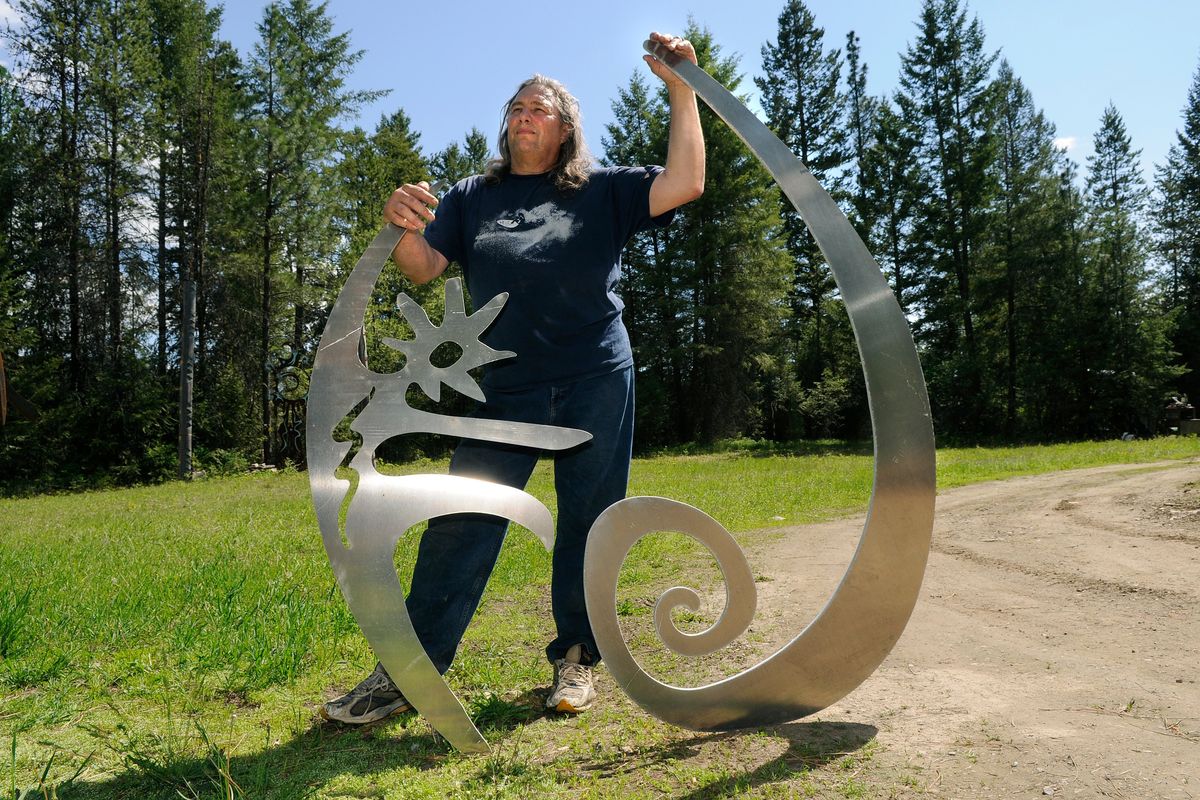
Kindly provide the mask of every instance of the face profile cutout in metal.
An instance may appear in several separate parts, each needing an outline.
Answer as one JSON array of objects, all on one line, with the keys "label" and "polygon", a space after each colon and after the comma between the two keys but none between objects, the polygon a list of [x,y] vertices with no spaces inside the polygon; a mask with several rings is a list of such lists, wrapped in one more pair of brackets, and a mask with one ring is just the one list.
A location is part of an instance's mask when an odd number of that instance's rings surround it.
[{"label": "face profile cutout in metal", "polygon": [[[485,399],[468,370],[513,355],[484,346],[478,338],[499,313],[508,296],[499,295],[470,316],[466,312],[460,279],[449,279],[445,286],[445,313],[441,326],[433,324],[423,309],[403,293],[396,303],[415,332],[412,340],[383,339],[386,344],[404,353],[405,365],[392,375],[372,372],[359,356],[366,306],[384,264],[404,232],[390,224],[377,235],[351,273],[326,323],[312,369],[306,433],[310,486],[325,548],[345,599],[377,657],[402,692],[422,716],[459,751],[486,752],[488,745],[426,654],[412,626],[393,560],[400,536],[411,527],[429,519],[455,513],[482,513],[505,517],[531,530],[549,550],[555,534],[551,514],[541,502],[523,491],[485,481],[447,475],[386,476],[378,472],[373,461],[377,446],[393,436],[424,432],[553,450],[569,449],[592,438],[586,432],[565,428],[441,415],[410,407],[405,394],[415,385],[436,402],[443,383],[477,400]],[[365,400],[366,405],[349,425],[362,443],[349,465],[357,480],[353,482],[334,474],[354,445],[352,441],[335,439],[335,429]],[[448,366],[436,366],[430,357],[446,342],[458,357]]]},{"label": "face profile cutout in metal", "polygon": [[588,612],[603,659],[617,683],[644,709],[666,722],[697,730],[722,730],[781,723],[816,713],[851,692],[877,668],[900,637],[918,597],[930,546],[935,494],[935,448],[928,399],[919,360],[903,312],[875,261],[840,209],[795,155],[731,93],[698,67],[647,40],[644,47],[685,81],[737,134],[774,177],[805,222],[829,264],[847,308],[862,359],[875,442],[875,477],[867,519],[856,552],[837,588],[817,617],[783,648],[756,665],[716,683],[694,688],[673,687],[654,679],[637,664],[622,637],[616,609],[616,583],[621,564],[637,539],[656,530],[689,534],[712,549],[726,581],[725,613],[711,629],[697,634],[682,634],[671,624],[671,609],[680,605],[696,610],[699,601],[693,590],[678,586],[661,595],[655,610],[656,628],[667,647],[685,655],[701,655],[723,647],[746,630],[755,608],[754,581],[741,551],[721,525],[696,508],[662,498],[630,497],[606,509],[590,531],[585,560],[585,587]]}]

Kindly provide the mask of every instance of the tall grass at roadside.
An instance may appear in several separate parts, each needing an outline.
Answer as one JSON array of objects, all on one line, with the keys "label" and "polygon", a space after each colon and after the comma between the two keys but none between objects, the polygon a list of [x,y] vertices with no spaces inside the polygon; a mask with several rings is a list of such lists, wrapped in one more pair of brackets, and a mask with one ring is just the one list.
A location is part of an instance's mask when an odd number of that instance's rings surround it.
[{"label": "tall grass at roadside", "polygon": [[[549,682],[549,668],[539,654],[550,635],[548,554],[527,531],[510,534],[481,609],[448,678],[498,749],[486,760],[449,753],[420,718],[403,718],[376,732],[340,732],[314,722],[314,705],[364,675],[374,660],[344,602],[327,563],[303,475],[285,471],[124,490],[0,500],[0,741],[12,743],[10,795],[60,785],[74,797],[319,797],[338,792],[355,796],[469,796],[469,790],[513,797],[534,792],[602,796],[663,792],[686,785],[701,773],[655,771],[654,784],[635,775],[580,775],[570,760],[583,752],[620,762],[622,746],[670,753],[672,729],[614,704],[574,723],[542,718],[530,690]],[[634,460],[630,493],[664,495],[695,504],[735,531],[819,520],[863,510],[869,494],[873,466],[868,447],[832,442],[793,448],[735,443],[726,451],[674,454]],[[1003,448],[951,448],[938,453],[938,480],[941,487],[1076,467],[1200,457],[1197,439],[1172,439]],[[639,546],[621,574],[623,588],[658,585],[691,563],[675,537],[651,537]],[[542,463],[529,490],[553,509],[551,467]],[[406,583],[418,536],[405,536],[395,559]],[[422,463],[393,468],[398,472],[444,472],[445,463]]]}]

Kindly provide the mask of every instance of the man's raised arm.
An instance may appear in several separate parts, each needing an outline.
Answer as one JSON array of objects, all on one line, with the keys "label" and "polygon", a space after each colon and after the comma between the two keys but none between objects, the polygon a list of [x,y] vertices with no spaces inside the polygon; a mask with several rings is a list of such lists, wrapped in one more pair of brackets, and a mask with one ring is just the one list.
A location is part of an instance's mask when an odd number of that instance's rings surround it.
[{"label": "man's raised arm", "polygon": [[[432,208],[438,205],[438,199],[429,191],[430,185],[423,181],[417,184],[406,184],[395,190],[385,203],[384,216],[386,220],[408,231],[424,231],[427,222],[434,219]],[[423,236],[404,235],[392,252],[392,258],[403,274],[417,284],[423,284],[439,276],[447,267],[448,261],[442,254],[427,243]]]},{"label": "man's raised arm", "polygon": [[[649,198],[651,216],[657,216],[697,198],[703,193],[705,176],[705,150],[696,97],[693,91],[654,56],[645,54],[644,58],[652,71],[667,85],[671,114],[667,161],[664,171],[656,177],[651,187]],[[694,48],[687,39],[653,32],[649,38],[668,51],[697,64]]]}]

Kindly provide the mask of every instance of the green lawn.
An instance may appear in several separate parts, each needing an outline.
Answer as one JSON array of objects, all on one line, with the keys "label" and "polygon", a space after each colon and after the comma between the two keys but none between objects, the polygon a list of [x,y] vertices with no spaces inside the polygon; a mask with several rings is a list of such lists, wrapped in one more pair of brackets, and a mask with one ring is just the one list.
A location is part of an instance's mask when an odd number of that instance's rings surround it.
[{"label": "green lawn", "polygon": [[[542,715],[536,704],[551,675],[540,651],[550,636],[549,557],[526,531],[510,535],[483,605],[448,679],[494,747],[490,756],[466,756],[450,751],[423,721],[409,714],[359,731],[322,724],[314,711],[320,702],[359,679],[375,663],[341,597],[323,552],[303,473],[268,473],[113,491],[0,500],[0,797],[170,798],[181,797],[591,797],[864,796],[859,767],[873,758],[875,742],[853,726],[778,729],[727,735],[695,734],[658,723],[612,688],[595,710],[570,720]],[[737,532],[808,522],[863,511],[873,470],[868,449],[831,442],[789,450],[741,442],[719,452],[637,459],[630,493],[664,495],[699,506]],[[1164,438],[1146,441],[940,450],[939,487],[1070,468],[1200,457],[1198,439]],[[654,596],[695,563],[696,553],[673,536],[652,537],[635,548],[622,576],[622,587]],[[549,467],[542,463],[529,490],[553,508]],[[403,578],[411,567],[416,536],[404,538],[396,559]],[[422,463],[402,471],[444,471],[444,463]]]}]

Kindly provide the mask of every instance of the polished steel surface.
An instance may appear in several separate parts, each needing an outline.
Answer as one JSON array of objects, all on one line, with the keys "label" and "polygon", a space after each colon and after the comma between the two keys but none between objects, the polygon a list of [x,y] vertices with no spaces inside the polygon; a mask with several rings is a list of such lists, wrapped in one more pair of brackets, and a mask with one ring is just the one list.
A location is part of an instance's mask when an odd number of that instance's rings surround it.
[{"label": "polished steel surface", "polygon": [[[731,556],[701,512],[662,498],[628,498],[607,509],[590,531],[585,567],[586,603],[601,653],[616,682],[647,711],[665,721],[692,729],[717,730],[779,723],[815,713],[852,691],[883,661],[901,635],[917,599],[930,547],[935,491],[935,448],[927,394],[918,358],[906,320],[881,271],[837,205],[787,147],[735,97],[697,66],[647,42],[646,49],[665,63],[738,134],[778,182],[804,220],[829,263],[852,322],[864,370],[875,440],[875,476],[869,511],[857,550],[841,581],[821,612],[787,645],[757,665],[716,683],[694,688],[671,687],[644,672],[623,641],[616,612],[616,584],[621,562],[636,539],[652,531],[677,531],[695,536],[713,549],[728,582],[726,612],[712,631],[701,634],[722,642],[742,628],[754,605],[754,584],[729,579],[744,568],[744,556]],[[684,646],[666,618],[670,605],[695,597],[675,588],[661,598],[655,619],[667,645],[682,653],[704,652],[704,648]]]},{"label": "polished steel surface", "polygon": [[[326,552],[347,602],[373,650],[399,688],[435,729],[460,751],[487,752],[487,743],[426,655],[411,624],[394,564],[395,546],[407,529],[433,517],[462,512],[494,514],[514,521],[533,532],[549,550],[554,540],[552,515],[541,502],[522,491],[488,482],[447,475],[388,476],[378,473],[373,460],[378,444],[392,437],[421,431],[553,450],[568,449],[591,439],[586,432],[565,428],[447,416],[410,407],[405,396],[413,385],[437,402],[443,383],[478,400],[484,397],[467,370],[513,355],[489,348],[477,339],[501,311],[507,296],[499,295],[473,314],[466,314],[460,279],[446,281],[444,319],[438,327],[413,300],[401,294],[396,303],[414,330],[413,340],[383,340],[406,356],[403,368],[391,375],[372,372],[359,355],[366,307],[381,270],[404,231],[389,224],[375,238],[350,275],[328,319],[316,355],[310,381],[307,426],[307,451],[311,491]],[[355,443],[348,438],[335,439],[335,430],[346,417],[354,417],[348,427],[362,443],[350,463],[350,479],[335,474]],[[432,352],[442,343],[454,342],[462,351],[455,363],[441,368],[429,362]],[[355,416],[353,410],[365,401],[365,407]]]}]

